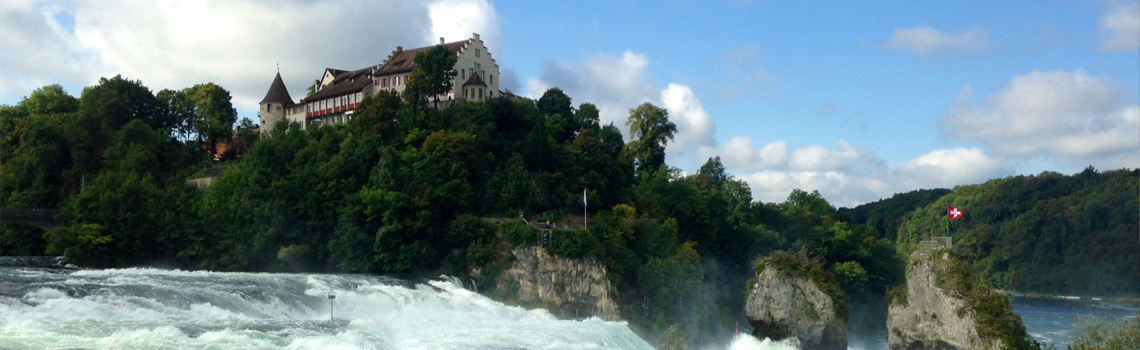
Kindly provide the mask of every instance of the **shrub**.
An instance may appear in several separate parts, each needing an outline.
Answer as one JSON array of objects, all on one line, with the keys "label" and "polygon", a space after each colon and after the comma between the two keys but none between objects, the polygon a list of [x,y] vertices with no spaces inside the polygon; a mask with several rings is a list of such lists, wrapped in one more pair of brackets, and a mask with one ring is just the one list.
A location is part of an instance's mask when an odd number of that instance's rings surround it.
[{"label": "shrub", "polygon": [[1074,333],[1069,346],[1069,350],[1091,350],[1095,349],[1114,350],[1133,350],[1140,349],[1140,319],[1124,320],[1101,319],[1094,317],[1081,317],[1074,327]]},{"label": "shrub", "polygon": [[902,284],[892,289],[888,292],[888,298],[891,306],[899,305],[906,306],[908,302],[908,296],[909,290],[906,284]]},{"label": "shrub", "polygon": [[513,220],[500,225],[500,231],[504,239],[516,247],[528,246],[536,244],[538,240],[539,231],[526,225],[526,223],[520,220]]},{"label": "shrub", "polygon": [[573,259],[593,257],[597,257],[601,250],[601,243],[590,231],[582,230],[563,230],[557,229],[551,232],[548,250],[551,254]]}]

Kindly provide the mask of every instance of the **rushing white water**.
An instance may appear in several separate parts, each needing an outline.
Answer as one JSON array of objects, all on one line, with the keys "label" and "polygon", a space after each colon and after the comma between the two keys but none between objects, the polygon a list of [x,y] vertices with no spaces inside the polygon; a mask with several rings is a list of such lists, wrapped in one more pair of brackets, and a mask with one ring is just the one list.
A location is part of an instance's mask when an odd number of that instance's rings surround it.
[{"label": "rushing white water", "polygon": [[[531,310],[503,305],[444,280],[417,284],[376,276],[196,272],[147,269],[90,270],[70,271],[34,268],[0,267],[0,348],[31,349],[51,348],[122,349],[186,348],[195,349],[646,349],[652,347],[633,333],[625,323],[590,319],[580,321],[558,320],[544,310]],[[336,321],[329,321],[330,303],[326,296],[331,292],[337,294],[333,309]]]}]

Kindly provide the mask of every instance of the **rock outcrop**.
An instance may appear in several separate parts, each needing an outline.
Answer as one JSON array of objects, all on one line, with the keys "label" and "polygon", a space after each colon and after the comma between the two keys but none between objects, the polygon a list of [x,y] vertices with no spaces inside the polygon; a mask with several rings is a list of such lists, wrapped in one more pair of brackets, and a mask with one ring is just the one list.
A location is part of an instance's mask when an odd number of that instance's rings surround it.
[{"label": "rock outcrop", "polygon": [[526,303],[542,303],[556,305],[559,309],[556,315],[565,318],[581,318],[593,316],[608,320],[619,320],[619,315],[617,305],[610,296],[611,287],[604,264],[592,259],[571,259],[550,255],[542,246],[512,249],[515,260],[510,267],[499,275],[499,285],[517,285],[517,300]]},{"label": "rock outcrop", "polygon": [[840,303],[839,307],[845,308],[844,302],[835,300],[807,276],[794,273],[782,273],[774,263],[766,263],[762,271],[753,282],[745,306],[749,323],[755,328],[753,335],[758,338],[765,337],[776,340],[792,337],[796,338],[804,350],[823,349],[847,349],[846,321],[843,316],[837,313],[836,303]]},{"label": "rock outcrop", "polygon": [[[939,274],[947,274],[946,267],[953,259],[946,250],[933,252],[918,252],[911,256],[907,269],[905,290],[893,290],[887,318],[888,344],[890,349],[998,349],[1005,348],[1003,340],[995,336],[986,337],[979,335],[979,326],[975,311],[970,308],[966,299],[961,294],[938,287]],[[1016,320],[1008,334],[1014,334],[1013,339],[1028,339],[1019,319],[1007,309],[1005,317]],[[989,288],[970,288],[976,293],[994,293],[980,297],[1001,298]],[[986,315],[991,318],[1003,317],[1003,315]]]}]

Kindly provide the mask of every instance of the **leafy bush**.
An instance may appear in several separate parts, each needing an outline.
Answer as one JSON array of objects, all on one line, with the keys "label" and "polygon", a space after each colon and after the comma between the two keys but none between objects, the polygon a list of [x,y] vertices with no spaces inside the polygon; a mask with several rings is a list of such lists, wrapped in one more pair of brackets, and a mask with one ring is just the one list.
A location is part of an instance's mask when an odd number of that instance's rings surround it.
[{"label": "leafy bush", "polygon": [[891,306],[899,305],[906,306],[908,303],[908,296],[909,290],[906,284],[902,284],[892,289],[888,292],[888,298]]},{"label": "leafy bush", "polygon": [[527,225],[521,220],[513,220],[500,225],[500,231],[504,239],[512,244],[516,247],[529,246],[538,243],[539,231]]},{"label": "leafy bush", "polygon": [[841,286],[848,291],[859,290],[865,288],[868,283],[868,277],[867,273],[859,263],[851,261],[835,264],[832,268]]},{"label": "leafy bush", "polygon": [[547,250],[552,254],[574,259],[592,257],[596,257],[600,252],[602,247],[600,241],[593,235],[592,231],[582,230],[567,230],[555,229],[550,234],[550,242]]},{"label": "leafy bush", "polygon": [[1071,339],[1070,350],[1091,350],[1095,349],[1112,350],[1133,350],[1140,349],[1140,320],[1121,320],[1101,319],[1093,317],[1081,317],[1074,329],[1074,335]]}]

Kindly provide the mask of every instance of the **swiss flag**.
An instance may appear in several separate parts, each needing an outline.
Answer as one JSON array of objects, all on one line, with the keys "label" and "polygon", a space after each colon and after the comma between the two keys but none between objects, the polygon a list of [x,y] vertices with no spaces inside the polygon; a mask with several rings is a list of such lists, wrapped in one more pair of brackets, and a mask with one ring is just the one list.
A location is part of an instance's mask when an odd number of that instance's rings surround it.
[{"label": "swiss flag", "polygon": [[956,208],[952,206],[948,206],[948,219],[950,220],[959,219],[963,217],[963,213],[959,210]]}]

